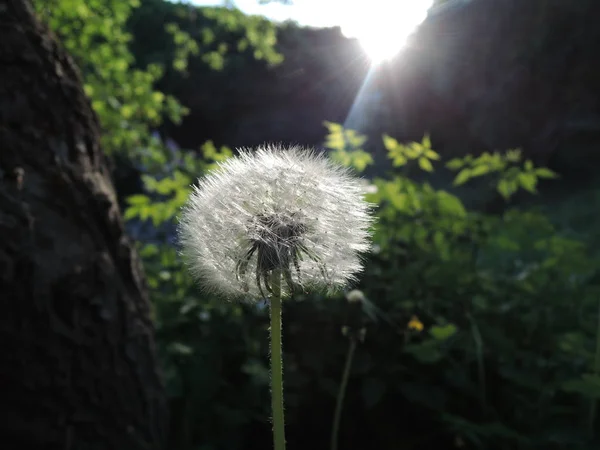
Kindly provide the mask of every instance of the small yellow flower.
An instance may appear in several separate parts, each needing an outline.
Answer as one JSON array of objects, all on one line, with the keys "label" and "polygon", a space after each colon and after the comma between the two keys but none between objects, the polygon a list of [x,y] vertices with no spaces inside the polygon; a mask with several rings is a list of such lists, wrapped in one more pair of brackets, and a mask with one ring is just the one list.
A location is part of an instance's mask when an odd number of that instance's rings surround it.
[{"label": "small yellow flower", "polygon": [[415,330],[419,332],[421,332],[424,328],[424,326],[417,316],[412,316],[412,317],[408,324],[408,329]]}]

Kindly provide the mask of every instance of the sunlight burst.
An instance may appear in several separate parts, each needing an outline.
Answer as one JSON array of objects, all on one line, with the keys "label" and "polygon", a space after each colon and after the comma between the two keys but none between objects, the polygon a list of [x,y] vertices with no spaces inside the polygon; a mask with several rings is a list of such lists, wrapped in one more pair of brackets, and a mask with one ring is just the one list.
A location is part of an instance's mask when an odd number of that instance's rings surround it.
[{"label": "sunlight burst", "polygon": [[389,59],[396,55],[406,43],[408,38],[427,16],[427,10],[432,6],[432,0],[372,0],[366,5],[361,2],[353,8],[349,7],[342,23],[342,31],[345,36],[357,38],[373,63],[376,64]]}]

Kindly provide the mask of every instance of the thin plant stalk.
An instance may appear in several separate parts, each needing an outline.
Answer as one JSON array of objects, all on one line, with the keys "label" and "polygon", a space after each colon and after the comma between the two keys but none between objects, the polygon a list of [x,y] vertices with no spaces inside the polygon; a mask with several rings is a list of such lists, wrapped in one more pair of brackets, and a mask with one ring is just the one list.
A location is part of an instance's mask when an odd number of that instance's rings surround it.
[{"label": "thin plant stalk", "polygon": [[346,391],[349,378],[350,370],[352,363],[357,343],[357,339],[353,336],[351,336],[344,369],[340,386],[338,393],[331,436],[331,450],[337,450],[338,446],[338,437],[341,418],[341,414]]},{"label": "thin plant stalk", "polygon": [[271,279],[272,294],[270,300],[270,326],[271,348],[271,384],[272,406],[273,433],[274,445],[274,450],[285,450],[285,432],[284,411],[283,388],[282,344],[282,327],[281,312],[282,308],[281,293],[281,274],[280,270],[274,270]]},{"label": "thin plant stalk", "polygon": [[[596,348],[594,362],[594,374],[597,376],[600,372],[600,301],[599,305],[597,321],[596,342]],[[593,437],[595,427],[594,427],[596,416],[597,403],[597,399],[593,398],[591,402],[589,418],[589,431],[591,436]]]},{"label": "thin plant stalk", "polygon": [[473,316],[469,314],[469,319],[471,323],[471,328],[472,334],[476,349],[478,373],[480,397],[481,406],[485,409],[486,407],[486,385],[485,368],[483,352],[483,341],[480,330]]}]

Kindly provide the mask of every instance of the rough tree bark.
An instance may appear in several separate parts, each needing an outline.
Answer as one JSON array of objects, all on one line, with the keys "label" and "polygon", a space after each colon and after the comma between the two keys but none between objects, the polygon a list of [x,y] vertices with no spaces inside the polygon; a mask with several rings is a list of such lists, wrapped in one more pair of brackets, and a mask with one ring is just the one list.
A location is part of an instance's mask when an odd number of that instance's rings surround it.
[{"label": "rough tree bark", "polygon": [[99,125],[82,90],[81,78],[72,61],[50,33],[36,19],[27,0],[0,0],[0,430],[1,448],[88,449],[153,449],[162,447],[165,434],[166,404],[157,366],[149,308],[141,270],[131,245],[125,235],[113,188],[99,144]]}]

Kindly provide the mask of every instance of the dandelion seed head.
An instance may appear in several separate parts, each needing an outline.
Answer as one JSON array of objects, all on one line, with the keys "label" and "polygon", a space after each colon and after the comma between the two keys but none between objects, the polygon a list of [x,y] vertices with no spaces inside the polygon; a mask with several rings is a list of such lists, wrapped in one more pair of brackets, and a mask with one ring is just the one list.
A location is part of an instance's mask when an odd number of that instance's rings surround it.
[{"label": "dandelion seed head", "polygon": [[191,269],[206,289],[230,297],[262,298],[270,291],[269,276],[276,269],[283,273],[282,287],[286,295],[297,289],[304,290],[323,287],[333,291],[344,287],[362,270],[362,256],[370,247],[369,227],[372,223],[371,206],[364,199],[364,185],[345,168],[338,166],[322,155],[300,147],[283,148],[266,145],[255,150],[242,149],[237,157],[228,159],[199,181],[182,212],[178,232],[184,255]]}]

